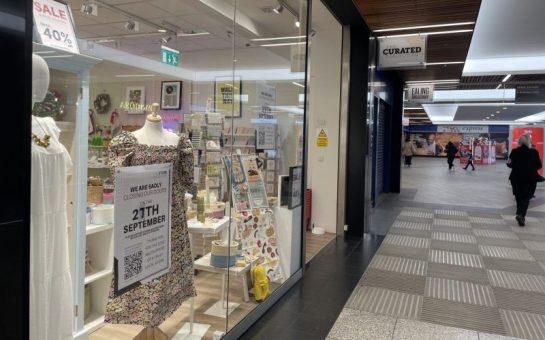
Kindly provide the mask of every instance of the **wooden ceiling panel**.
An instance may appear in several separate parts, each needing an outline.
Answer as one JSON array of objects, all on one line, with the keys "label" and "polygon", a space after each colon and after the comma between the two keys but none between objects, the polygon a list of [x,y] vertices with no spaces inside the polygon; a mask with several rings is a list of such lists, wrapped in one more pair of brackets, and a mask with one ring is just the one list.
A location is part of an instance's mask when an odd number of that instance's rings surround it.
[{"label": "wooden ceiling panel", "polygon": [[445,79],[459,79],[461,73],[463,69],[463,64],[455,64],[451,65],[439,65],[429,66],[425,69],[406,70],[400,71],[400,73],[405,81],[415,81]]},{"label": "wooden ceiling panel", "polygon": [[428,25],[450,23],[464,21],[475,21],[477,16],[481,0],[354,0],[361,13],[364,17],[370,29],[374,30],[379,29],[397,27]]},{"label": "wooden ceiling panel", "polygon": [[466,57],[471,41],[472,33],[459,33],[461,34],[439,35],[434,35],[428,36],[427,47],[427,61],[430,62],[465,61]]}]

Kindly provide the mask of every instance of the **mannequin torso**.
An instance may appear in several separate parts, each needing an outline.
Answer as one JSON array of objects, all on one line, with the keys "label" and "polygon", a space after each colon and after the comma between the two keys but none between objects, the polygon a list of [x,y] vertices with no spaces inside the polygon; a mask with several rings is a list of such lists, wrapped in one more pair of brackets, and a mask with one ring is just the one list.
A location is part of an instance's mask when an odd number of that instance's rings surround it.
[{"label": "mannequin torso", "polygon": [[169,145],[174,146],[178,145],[179,137],[174,133],[164,130],[163,126],[161,121],[151,121],[148,119],[146,119],[144,126],[140,129],[134,132],[133,133],[136,138],[140,144],[151,145]]}]

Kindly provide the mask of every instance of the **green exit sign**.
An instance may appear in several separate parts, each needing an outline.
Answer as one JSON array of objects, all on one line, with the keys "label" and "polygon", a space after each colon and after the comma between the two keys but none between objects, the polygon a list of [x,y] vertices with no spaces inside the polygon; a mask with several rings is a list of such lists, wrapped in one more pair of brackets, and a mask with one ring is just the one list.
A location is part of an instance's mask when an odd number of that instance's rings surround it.
[{"label": "green exit sign", "polygon": [[165,63],[166,64],[174,66],[178,66],[180,58],[180,53],[179,51],[165,46],[161,46],[161,62]]}]

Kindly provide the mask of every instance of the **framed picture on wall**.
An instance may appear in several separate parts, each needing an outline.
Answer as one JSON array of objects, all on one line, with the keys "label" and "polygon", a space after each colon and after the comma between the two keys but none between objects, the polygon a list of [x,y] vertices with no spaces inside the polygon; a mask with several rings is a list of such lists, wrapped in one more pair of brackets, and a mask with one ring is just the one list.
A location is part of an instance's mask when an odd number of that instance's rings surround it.
[{"label": "framed picture on wall", "polygon": [[242,91],[242,86],[241,77],[237,76],[232,77],[216,77],[215,82],[215,97],[214,104],[215,112],[221,113],[225,115],[225,117],[231,117],[240,118],[242,115],[242,108],[240,99]]},{"label": "framed picture on wall", "polygon": [[182,81],[163,81],[161,84],[161,97],[160,108],[163,110],[179,110],[181,107],[181,101]]},{"label": "framed picture on wall", "polygon": [[140,114],[145,113],[145,86],[132,86],[126,88],[126,107],[127,113],[132,114]]},{"label": "framed picture on wall", "polygon": [[303,173],[302,170],[302,166],[297,166],[293,167],[290,167],[289,172],[289,190],[288,205],[288,209],[293,209],[297,207],[301,206],[303,198],[302,177]]}]

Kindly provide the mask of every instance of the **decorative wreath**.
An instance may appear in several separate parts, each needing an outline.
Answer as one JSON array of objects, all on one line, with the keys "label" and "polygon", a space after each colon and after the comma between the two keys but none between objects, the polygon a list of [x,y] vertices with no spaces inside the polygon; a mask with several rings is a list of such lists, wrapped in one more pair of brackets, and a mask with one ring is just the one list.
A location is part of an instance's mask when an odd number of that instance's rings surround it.
[{"label": "decorative wreath", "polygon": [[97,95],[97,96],[94,102],[94,107],[95,109],[98,114],[103,114],[108,112],[111,106],[111,100],[109,95],[105,93]]},{"label": "decorative wreath", "polygon": [[47,91],[47,93],[43,101],[35,103],[33,110],[33,115],[44,117],[52,117],[55,119],[64,113],[64,106],[61,102],[61,97],[59,93],[53,90]]}]

